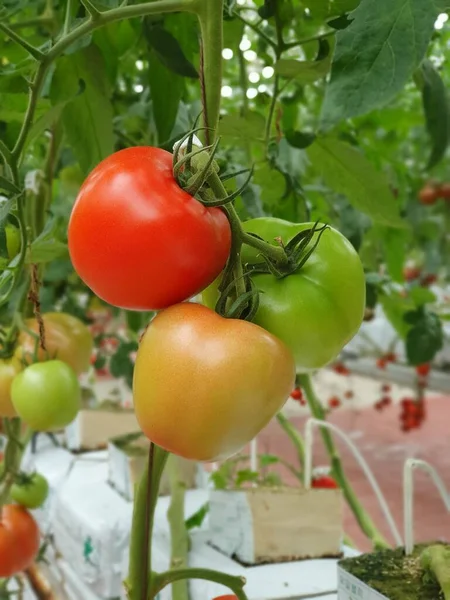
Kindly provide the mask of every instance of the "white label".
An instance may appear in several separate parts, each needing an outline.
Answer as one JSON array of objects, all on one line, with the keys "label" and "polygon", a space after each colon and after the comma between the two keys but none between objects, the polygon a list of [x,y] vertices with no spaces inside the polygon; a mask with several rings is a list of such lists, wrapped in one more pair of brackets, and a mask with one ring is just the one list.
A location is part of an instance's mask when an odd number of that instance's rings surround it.
[{"label": "white label", "polygon": [[391,600],[367,585],[357,578],[346,571],[338,565],[338,600]]}]

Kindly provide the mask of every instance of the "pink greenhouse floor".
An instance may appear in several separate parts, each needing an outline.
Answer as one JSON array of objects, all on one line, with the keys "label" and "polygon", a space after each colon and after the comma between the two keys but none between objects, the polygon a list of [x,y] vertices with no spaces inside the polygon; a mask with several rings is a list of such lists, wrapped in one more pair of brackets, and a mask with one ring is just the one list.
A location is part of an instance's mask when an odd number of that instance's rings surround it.
[{"label": "pink greenhouse floor", "polygon": [[[402,509],[402,470],[405,459],[411,457],[427,460],[436,468],[450,491],[450,397],[435,396],[429,399],[427,407],[427,418],[421,429],[406,433],[401,432],[398,419],[400,406],[391,406],[380,414],[371,407],[360,411],[338,410],[329,419],[349,434],[367,460],[375,475],[391,509],[401,534],[403,534]],[[415,541],[428,541],[442,539],[450,540],[450,517],[427,473],[416,472],[415,479]],[[346,472],[358,496],[382,532],[391,539],[387,526],[367,481],[349,452],[338,441]],[[295,464],[295,452],[286,436],[276,422],[272,422],[258,437],[258,452],[274,453]],[[361,550],[368,550],[370,545],[360,530],[352,514],[346,508],[345,531]],[[326,454],[318,434],[314,462],[315,466],[327,464]],[[292,421],[302,430],[305,418],[293,417]]]}]

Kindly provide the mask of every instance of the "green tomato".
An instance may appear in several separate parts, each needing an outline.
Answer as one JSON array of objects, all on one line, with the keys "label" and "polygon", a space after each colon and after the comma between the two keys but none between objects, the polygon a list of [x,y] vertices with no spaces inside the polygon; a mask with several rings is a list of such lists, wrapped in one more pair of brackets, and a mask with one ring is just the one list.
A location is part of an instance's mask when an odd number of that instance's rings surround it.
[{"label": "green tomato", "polygon": [[59,360],[51,360],[46,362],[32,364],[14,378],[11,389],[11,399],[18,416],[34,431],[52,431],[64,428],[76,417],[80,406],[81,392],[77,377],[73,369],[65,363]]},{"label": "green tomato", "polygon": [[[335,229],[330,228],[323,232],[318,245],[304,266],[291,275],[281,279],[269,274],[254,274],[252,279],[260,293],[260,304],[254,322],[282,340],[293,352],[298,373],[308,372],[322,367],[332,361],[357,332],[362,322],[365,306],[365,279],[363,267],[358,254],[348,240]],[[255,234],[276,245],[275,238],[279,236],[286,245],[298,232],[313,227],[313,223],[294,224],[277,218],[263,217],[242,223],[244,230]],[[218,297],[219,278],[203,292],[203,302],[210,307],[214,307]],[[242,252],[242,262],[252,264],[262,262],[257,250],[244,244]],[[314,235],[313,242],[317,240],[318,233]]]},{"label": "green tomato", "polygon": [[47,498],[49,490],[47,479],[38,473],[35,473],[30,476],[25,476],[25,478],[14,483],[11,489],[11,497],[13,501],[22,506],[29,509],[34,509],[42,506]]}]

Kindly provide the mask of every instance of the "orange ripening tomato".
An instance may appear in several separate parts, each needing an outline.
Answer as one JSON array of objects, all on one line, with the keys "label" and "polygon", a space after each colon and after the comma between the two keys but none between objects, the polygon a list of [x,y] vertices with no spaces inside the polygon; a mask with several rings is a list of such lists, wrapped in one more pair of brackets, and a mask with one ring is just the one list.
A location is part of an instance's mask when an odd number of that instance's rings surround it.
[{"label": "orange ripening tomato", "polygon": [[22,369],[22,363],[15,357],[8,359],[0,359],[0,417],[6,417],[11,418],[17,416],[17,414],[11,400],[11,388],[12,382],[15,377]]},{"label": "orange ripening tomato", "polygon": [[223,595],[215,598],[212,600],[238,600],[238,597],[232,594],[227,594],[229,595]]},{"label": "orange ripening tomato", "polygon": [[11,577],[28,568],[34,561],[38,553],[40,545],[40,540],[39,529],[35,520],[28,511],[17,505],[10,504],[3,507],[0,522],[0,578],[6,578]]},{"label": "orange ripening tomato", "polygon": [[203,290],[217,277],[225,265],[230,252],[231,230],[226,214],[218,207],[207,208],[179,186],[173,175],[172,155],[164,150],[152,147],[133,147],[116,152],[100,163],[91,173],[82,186],[73,208],[68,228],[69,251],[75,269],[83,281],[103,300],[117,307],[133,310],[158,310],[190,298]]},{"label": "orange ripening tomato", "polygon": [[[46,351],[38,347],[38,361],[57,359],[62,361],[69,365],[78,375],[88,370],[93,347],[93,338],[88,328],[80,319],[65,313],[52,312],[42,314],[45,330]],[[16,354],[17,358],[26,360],[25,362],[30,363],[36,347],[36,338],[24,330],[20,334]],[[25,327],[38,335],[39,327],[36,318],[26,320]]]},{"label": "orange ripening tomato", "polygon": [[231,456],[252,440],[281,408],[294,387],[295,369],[293,356],[283,342],[257,325],[241,320],[224,318],[206,307],[192,303],[181,303],[160,312],[151,323],[142,337],[135,364],[133,385],[134,407],[138,422],[145,435],[157,445],[179,456],[199,461],[221,460]]}]

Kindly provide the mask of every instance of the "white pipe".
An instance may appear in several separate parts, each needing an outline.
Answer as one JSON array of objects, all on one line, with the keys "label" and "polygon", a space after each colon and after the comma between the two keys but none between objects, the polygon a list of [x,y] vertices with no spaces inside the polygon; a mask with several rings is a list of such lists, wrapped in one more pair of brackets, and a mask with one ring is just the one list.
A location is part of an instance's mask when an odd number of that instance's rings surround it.
[{"label": "white pipe", "polygon": [[304,485],[306,489],[310,489],[311,485],[312,469],[313,433],[313,426],[324,427],[334,432],[347,444],[367,478],[378,501],[385,518],[388,523],[396,543],[399,547],[403,545],[403,541],[384,496],[370,468],[362,455],[355,445],[345,433],[333,424],[318,419],[310,418],[305,425],[305,432],[304,436],[305,442],[305,457],[304,480]]},{"label": "white pipe", "polygon": [[404,521],[405,551],[407,556],[413,552],[414,546],[414,504],[413,500],[414,496],[414,484],[413,471],[418,468],[421,469],[429,474],[438,490],[443,501],[448,511],[450,511],[450,496],[441,478],[435,468],[425,461],[411,458],[405,461],[403,472],[403,489]]}]

